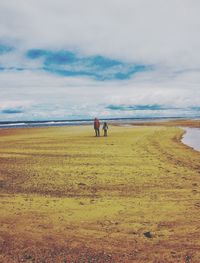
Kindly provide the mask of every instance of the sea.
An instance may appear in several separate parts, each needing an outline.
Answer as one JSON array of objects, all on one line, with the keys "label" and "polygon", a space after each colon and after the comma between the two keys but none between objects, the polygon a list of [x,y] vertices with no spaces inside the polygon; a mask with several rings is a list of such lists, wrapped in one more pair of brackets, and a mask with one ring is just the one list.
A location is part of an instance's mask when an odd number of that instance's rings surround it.
[{"label": "sea", "polygon": [[[19,128],[38,127],[59,126],[65,126],[86,125],[90,125],[93,123],[93,119],[79,119],[77,120],[52,120],[32,121],[0,121],[0,128]],[[124,124],[129,123],[147,122],[152,121],[150,122],[157,121],[169,120],[178,119],[185,119],[182,117],[151,117],[145,118],[147,117],[143,118],[108,118],[100,119],[101,123],[105,121],[111,123],[117,123]]]}]

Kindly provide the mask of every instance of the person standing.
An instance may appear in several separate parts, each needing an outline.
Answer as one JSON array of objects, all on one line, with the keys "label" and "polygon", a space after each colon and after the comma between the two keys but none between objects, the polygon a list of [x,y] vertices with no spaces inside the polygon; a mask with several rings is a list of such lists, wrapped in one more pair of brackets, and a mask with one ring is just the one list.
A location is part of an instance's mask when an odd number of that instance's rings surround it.
[{"label": "person standing", "polygon": [[104,122],[103,126],[104,136],[105,137],[107,137],[108,126],[107,122]]},{"label": "person standing", "polygon": [[94,128],[96,137],[100,137],[100,122],[97,117],[96,119],[95,117],[94,122]]}]

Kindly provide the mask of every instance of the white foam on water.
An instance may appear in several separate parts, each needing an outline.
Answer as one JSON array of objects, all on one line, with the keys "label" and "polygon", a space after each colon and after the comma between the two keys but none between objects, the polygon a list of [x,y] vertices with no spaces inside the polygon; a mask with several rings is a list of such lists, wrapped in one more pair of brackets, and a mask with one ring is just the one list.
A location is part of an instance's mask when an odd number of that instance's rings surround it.
[{"label": "white foam on water", "polygon": [[12,126],[23,126],[28,124],[25,123],[10,123],[6,124],[0,124],[0,127],[6,127],[9,126],[7,127]]}]

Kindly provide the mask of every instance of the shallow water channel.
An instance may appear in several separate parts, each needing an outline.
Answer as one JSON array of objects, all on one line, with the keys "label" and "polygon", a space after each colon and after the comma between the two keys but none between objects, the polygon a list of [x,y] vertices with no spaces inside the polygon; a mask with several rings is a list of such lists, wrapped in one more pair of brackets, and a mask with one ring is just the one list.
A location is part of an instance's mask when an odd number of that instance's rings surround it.
[{"label": "shallow water channel", "polygon": [[186,132],[183,137],[182,142],[187,145],[198,151],[200,151],[200,128],[184,128]]}]

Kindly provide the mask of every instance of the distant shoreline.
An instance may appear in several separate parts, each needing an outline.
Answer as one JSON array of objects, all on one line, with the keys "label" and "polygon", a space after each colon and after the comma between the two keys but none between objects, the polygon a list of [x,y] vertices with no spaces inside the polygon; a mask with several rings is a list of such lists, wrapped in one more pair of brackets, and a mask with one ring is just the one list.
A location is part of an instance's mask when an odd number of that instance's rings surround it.
[{"label": "distant shoreline", "polygon": [[[76,120],[53,120],[31,121],[0,121],[0,128],[13,128],[44,127],[65,126],[74,126],[85,125],[89,125],[93,123],[93,119],[78,119]],[[180,122],[196,121],[200,120],[200,116],[196,116],[191,118],[179,117],[156,117],[134,118],[100,118],[100,121],[107,121],[111,123],[116,125],[119,124],[142,125],[151,125],[151,124],[155,125],[163,123]]]}]

